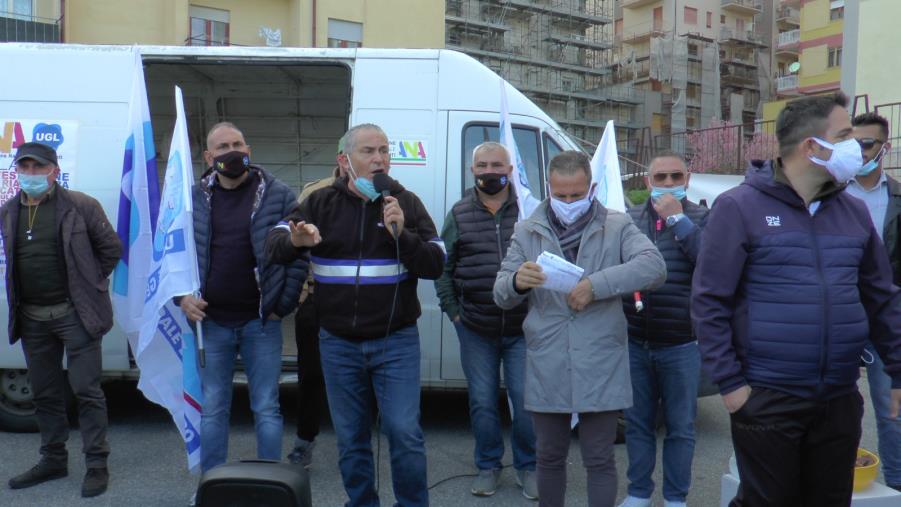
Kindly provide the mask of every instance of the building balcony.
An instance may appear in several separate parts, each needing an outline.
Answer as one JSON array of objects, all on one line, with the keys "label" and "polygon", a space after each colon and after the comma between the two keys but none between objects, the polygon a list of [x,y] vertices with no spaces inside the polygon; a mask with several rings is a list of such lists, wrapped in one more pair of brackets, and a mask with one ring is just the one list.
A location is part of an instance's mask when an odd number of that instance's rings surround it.
[{"label": "building balcony", "polygon": [[605,50],[613,48],[613,44],[609,40],[605,40],[600,37],[595,37],[578,34],[550,34],[545,40],[590,50]]},{"label": "building balcony", "polygon": [[509,26],[480,20],[450,15],[446,15],[445,18],[446,25],[448,29],[456,30],[461,32],[475,34],[485,34],[506,32],[511,29]]},{"label": "building balcony", "polygon": [[754,89],[758,89],[758,79],[757,72],[747,68],[740,66],[725,64],[721,64],[721,71],[720,76],[722,85],[728,85]]},{"label": "building balcony", "polygon": [[762,13],[763,9],[762,4],[760,0],[721,0],[721,7],[723,10],[731,12],[738,15],[747,16],[754,16]]},{"label": "building balcony", "polygon": [[0,12],[0,42],[27,42],[50,43],[61,43],[60,19],[56,19],[22,15],[6,12]]},{"label": "building balcony", "polygon": [[653,4],[662,2],[661,0],[622,0],[621,4],[623,8],[629,9],[634,8],[642,7]]},{"label": "building balcony", "polygon": [[740,31],[724,27],[720,29],[719,40],[720,44],[727,45],[739,45],[763,47],[767,47],[767,43],[764,39],[763,35],[755,31],[745,30]]},{"label": "building balcony", "polygon": [[800,52],[800,30],[798,29],[779,33],[776,40],[776,47],[775,54],[778,56],[797,56]]},{"label": "building balcony", "polygon": [[527,50],[520,46],[505,44],[499,42],[483,41],[479,44],[475,44],[470,40],[454,39],[449,31],[444,47],[465,53],[477,58],[493,58],[533,66],[540,66],[594,76],[604,76],[610,74],[610,66],[600,66],[593,64],[580,65],[569,63],[548,60],[544,58],[535,58]]},{"label": "building balcony", "polygon": [[776,11],[775,15],[777,27],[782,30],[790,30],[800,28],[800,11],[799,9],[787,6],[781,6]]},{"label": "building balcony", "polygon": [[546,14],[559,18],[551,21],[566,21],[585,26],[603,25],[612,23],[613,19],[606,11],[595,6],[591,6],[571,0],[489,0],[494,3],[515,8],[525,12],[530,12]]},{"label": "building balcony", "polygon": [[798,95],[799,81],[799,75],[789,75],[787,76],[781,76],[776,78],[776,90],[779,95]]}]

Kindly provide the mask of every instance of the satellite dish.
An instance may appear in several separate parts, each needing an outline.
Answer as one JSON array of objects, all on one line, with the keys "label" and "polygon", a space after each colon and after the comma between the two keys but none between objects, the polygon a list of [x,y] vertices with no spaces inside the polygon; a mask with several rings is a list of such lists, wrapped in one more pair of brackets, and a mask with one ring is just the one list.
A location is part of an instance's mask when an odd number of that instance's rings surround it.
[{"label": "satellite dish", "polygon": [[800,62],[795,62],[791,63],[788,68],[788,70],[792,73],[797,73],[800,69]]}]

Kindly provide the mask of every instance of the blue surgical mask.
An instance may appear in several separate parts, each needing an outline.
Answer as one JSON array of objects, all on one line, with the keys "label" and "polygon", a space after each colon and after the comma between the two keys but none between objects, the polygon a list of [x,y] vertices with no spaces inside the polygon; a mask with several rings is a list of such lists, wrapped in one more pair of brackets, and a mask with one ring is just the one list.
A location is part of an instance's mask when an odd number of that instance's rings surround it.
[{"label": "blue surgical mask", "polygon": [[37,197],[42,195],[49,190],[50,185],[47,179],[47,175],[30,175],[22,173],[16,173],[19,185],[23,192],[30,197]]},{"label": "blue surgical mask", "polygon": [[669,188],[665,187],[656,187],[652,186],[651,195],[650,193],[651,198],[655,201],[657,200],[665,194],[670,194],[677,200],[682,201],[686,196],[686,191],[684,185],[680,185]]},{"label": "blue surgical mask", "polygon": [[591,206],[594,195],[594,187],[592,186],[587,195],[583,198],[577,201],[566,203],[551,196],[550,203],[553,211],[558,220],[568,227],[575,222],[587,212]]},{"label": "blue surgical mask", "polygon": [[857,176],[866,176],[873,172],[879,165],[883,156],[885,152],[885,146],[883,146],[879,153],[871,160],[862,166],[860,170],[858,171]]},{"label": "blue surgical mask", "polygon": [[348,155],[348,164],[350,168],[350,172],[354,179],[354,184],[357,190],[365,196],[371,201],[374,201],[379,198],[381,194],[377,192],[372,181],[362,177],[357,176],[355,171],[350,161],[350,157]]}]

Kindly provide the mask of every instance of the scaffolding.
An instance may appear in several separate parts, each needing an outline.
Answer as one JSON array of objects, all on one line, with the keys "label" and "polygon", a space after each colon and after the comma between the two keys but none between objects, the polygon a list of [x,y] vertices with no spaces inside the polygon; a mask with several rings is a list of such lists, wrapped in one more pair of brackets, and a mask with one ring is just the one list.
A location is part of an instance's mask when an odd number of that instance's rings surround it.
[{"label": "scaffolding", "polygon": [[640,122],[641,115],[635,112],[645,103],[642,92],[631,87],[615,86],[612,80],[612,22],[613,0],[448,0],[446,4],[446,47],[464,52],[478,59],[532,99],[574,137],[597,143],[608,118],[616,121],[618,137],[628,137]]}]

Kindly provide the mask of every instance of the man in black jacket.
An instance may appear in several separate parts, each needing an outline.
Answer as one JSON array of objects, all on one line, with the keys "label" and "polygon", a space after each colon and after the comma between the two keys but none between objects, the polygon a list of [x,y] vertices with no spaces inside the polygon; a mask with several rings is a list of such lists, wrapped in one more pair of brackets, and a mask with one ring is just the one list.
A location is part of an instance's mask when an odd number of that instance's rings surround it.
[{"label": "man in black jacket", "polygon": [[[901,247],[898,243],[901,226],[901,184],[883,171],[883,159],[892,149],[889,139],[889,123],[885,118],[874,113],[857,115],[852,121],[854,135],[861,147],[864,165],[855,178],[851,180],[846,188],[846,192],[860,199],[866,204],[877,233],[882,239],[889,255],[895,284],[901,283]],[[872,343],[867,343],[865,351],[869,389],[876,417],[880,461],[886,484],[901,492],[901,420],[891,417],[891,378],[884,371],[884,364]]]},{"label": "man in black jacket", "polygon": [[263,249],[266,235],[295,204],[295,196],[290,189],[259,166],[250,164],[251,151],[242,133],[234,124],[223,122],[213,126],[209,132],[204,157],[210,169],[192,190],[194,228],[202,297],[184,296],[178,302],[189,319],[202,322],[206,354],[206,366],[200,370],[204,401],[201,423],[201,468],[205,472],[226,461],[228,446],[228,430],[235,359],[240,352],[246,370],[257,439],[257,455],[259,459],[281,460],[283,421],[279,408],[278,389],[282,347],[281,318],[291,313],[296,307],[305,273],[305,261],[297,260],[287,266],[272,264],[265,260]]},{"label": "man in black jacket", "polygon": [[378,505],[370,433],[373,411],[370,402],[373,393],[378,404],[382,431],[388,436],[395,498],[401,506],[428,506],[424,441],[419,422],[420,379],[420,347],[416,322],[421,312],[416,292],[418,278],[437,279],[442,273],[445,255],[443,244],[421,200],[392,179],[386,196],[375,190],[373,179],[390,171],[390,158],[387,137],[380,127],[369,123],[352,127],[345,136],[344,152],[337,161],[347,176],[339,177],[331,186],[314,191],[279,227],[270,232],[265,246],[274,262],[290,262],[310,251],[316,285],[316,305],[320,326],[320,352],[330,412],[339,448],[339,465],[350,506]]},{"label": "man in black jacket", "polygon": [[49,146],[32,142],[19,146],[14,162],[20,191],[0,209],[3,246],[6,262],[5,279],[9,309],[8,332],[11,345],[21,339],[32,387],[38,425],[41,433],[41,460],[36,466],[8,481],[12,489],[26,488],[68,475],[66,442],[69,432],[64,393],[67,384],[62,365],[63,352],[67,357],[68,379],[78,403],[79,420],[87,469],[81,492],[83,497],[94,497],[106,491],[109,477],[107,465],[109,446],[106,437],[108,423],[105,397],[100,385],[102,369],[101,339],[113,324],[108,277],[121,257],[122,245],[98,202],[85,194],[63,188],[57,184],[59,169],[56,151]]},{"label": "man in black jacket", "polygon": [[656,245],[666,262],[667,280],[659,289],[641,295],[643,311],[637,311],[635,297],[624,298],[624,308],[628,322],[630,369],[633,394],[633,406],[626,410],[626,440],[629,462],[627,475],[629,480],[628,495],[620,507],[649,507],[654,487],[651,477],[656,463],[656,424],[658,407],[662,405],[667,433],[663,448],[663,496],[666,507],[684,506],[690,485],[692,460],[695,440],[694,425],[700,370],[700,353],[691,329],[689,302],[693,272],[701,241],[702,228],[706,219],[707,209],[689,201],[685,195],[690,175],[680,155],[668,153],[655,157],[650,164],[646,185],[651,194],[646,204],[630,208],[629,213],[635,223]]},{"label": "man in black jacket", "polygon": [[486,141],[473,150],[472,170],[476,184],[452,208],[445,219],[442,236],[449,254],[442,277],[435,283],[442,309],[455,325],[460,344],[460,357],[468,383],[470,417],[475,440],[475,463],[479,471],[470,490],[476,496],[489,496],[495,493],[501,472],[504,446],[498,409],[498,398],[501,362],[504,368],[504,379],[512,409],[513,426],[511,440],[516,479],[527,499],[536,499],[538,494],[535,476],[535,438],[530,415],[523,406],[526,348],[522,325],[529,308],[525,301],[512,310],[504,311],[493,302],[493,285],[510,242],[518,215],[517,197],[508,180],[512,167],[509,154],[502,144]]}]

